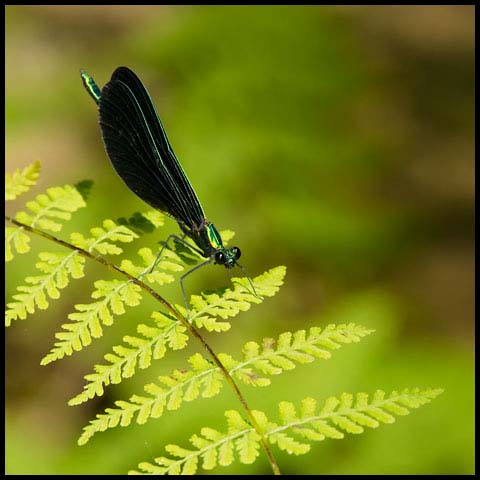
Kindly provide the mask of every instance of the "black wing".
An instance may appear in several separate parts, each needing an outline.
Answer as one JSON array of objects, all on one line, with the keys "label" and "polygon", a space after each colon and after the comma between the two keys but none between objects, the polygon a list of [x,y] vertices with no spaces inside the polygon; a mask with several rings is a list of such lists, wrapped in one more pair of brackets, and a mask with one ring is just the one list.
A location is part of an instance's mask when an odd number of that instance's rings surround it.
[{"label": "black wing", "polygon": [[148,92],[133,71],[125,67],[119,67],[114,72],[109,83],[103,87],[99,104],[100,125],[106,150],[116,171],[131,190],[143,200],[154,208],[167,212],[190,228],[201,225],[205,218],[202,208],[197,197],[173,151]]}]

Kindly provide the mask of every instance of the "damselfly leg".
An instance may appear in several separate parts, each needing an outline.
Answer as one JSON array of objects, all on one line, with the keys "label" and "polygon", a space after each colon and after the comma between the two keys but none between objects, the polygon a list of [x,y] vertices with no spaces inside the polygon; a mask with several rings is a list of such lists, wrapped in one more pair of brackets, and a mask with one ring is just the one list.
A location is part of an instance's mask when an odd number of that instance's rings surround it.
[{"label": "damselfly leg", "polygon": [[259,299],[262,300],[264,299],[261,295],[257,294],[256,290],[252,281],[245,268],[240,264],[239,264],[237,260],[236,264],[242,271],[244,275],[248,280],[250,285],[252,288],[254,296],[255,296]]},{"label": "damselfly leg", "polygon": [[213,258],[209,258],[209,259],[197,265],[181,276],[180,281],[185,306],[187,315],[187,320],[189,316],[189,311],[188,304],[186,296],[183,282],[186,277],[195,271],[207,265],[213,261]]},{"label": "damselfly leg", "polygon": [[202,251],[199,249],[195,247],[190,243],[184,240],[185,236],[185,234],[181,237],[175,234],[170,234],[167,238],[163,243],[163,245],[160,251],[157,255],[155,260],[149,272],[150,274],[155,269],[159,262],[161,258],[162,254],[164,250],[168,245],[169,240],[173,238],[180,242],[184,245],[186,246],[193,251],[194,251],[199,254],[202,255]]}]

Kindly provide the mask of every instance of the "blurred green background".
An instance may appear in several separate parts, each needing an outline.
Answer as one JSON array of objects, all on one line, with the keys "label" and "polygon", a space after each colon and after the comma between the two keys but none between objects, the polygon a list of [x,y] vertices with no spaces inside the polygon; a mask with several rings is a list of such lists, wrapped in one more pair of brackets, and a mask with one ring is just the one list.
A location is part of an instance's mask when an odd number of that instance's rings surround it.
[{"label": "blurred green background", "polygon": [[[6,172],[40,159],[42,166],[40,182],[31,192],[6,206],[12,214],[45,188],[90,178],[96,181],[87,209],[80,210],[60,236],[97,225],[105,218],[115,218],[148,208],[127,189],[113,171],[101,141],[95,106],[84,90],[77,70],[84,67],[102,87],[119,64],[131,67],[148,87],[176,152],[196,190],[208,216],[219,229],[233,228],[246,266],[252,277],[280,263],[288,267],[286,283],[277,296],[234,319],[229,333],[206,335],[215,349],[237,355],[244,342],[315,325],[357,322],[377,330],[358,345],[345,346],[329,360],[303,366],[274,379],[270,389],[241,387],[252,407],[272,413],[280,400],[298,401],[308,395],[321,399],[347,391],[390,390],[412,386],[445,388],[445,394],[397,423],[341,440],[316,443],[309,454],[293,458],[275,449],[283,474],[473,474],[474,464],[474,7],[183,6],[6,6]],[[114,429],[97,435],[83,448],[75,444],[83,426],[116,399],[126,399],[155,377],[185,366],[185,356],[201,350],[193,339],[186,351],[172,352],[132,379],[109,389],[104,397],[78,407],[68,407],[65,402],[80,391],[91,366],[150,314],[153,301],[120,316],[104,337],[78,354],[43,368],[39,364],[75,303],[88,303],[94,278],[111,274],[87,263],[87,278],[72,282],[52,307],[10,327],[6,337],[6,472],[12,474],[121,474],[162,454],[165,443],[187,444],[188,437],[204,425],[224,429],[223,410],[241,407],[227,387],[213,400],[200,399],[145,425]],[[7,302],[30,270],[40,249],[57,249],[35,238],[32,251],[7,264]],[[228,272],[212,267],[188,278],[187,288],[191,293],[228,284]],[[269,474],[268,464],[262,457],[255,465],[216,469],[217,474]],[[126,250],[132,253],[142,245],[153,247],[160,237],[149,235]],[[181,301],[177,283],[164,289],[166,297]],[[162,235],[179,231],[174,221],[168,220]]]}]

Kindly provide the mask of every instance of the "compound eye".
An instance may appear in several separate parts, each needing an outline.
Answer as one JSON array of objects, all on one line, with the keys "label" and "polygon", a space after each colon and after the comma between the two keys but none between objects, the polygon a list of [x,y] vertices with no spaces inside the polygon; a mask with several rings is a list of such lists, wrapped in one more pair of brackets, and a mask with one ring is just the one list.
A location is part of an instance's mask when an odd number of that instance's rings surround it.
[{"label": "compound eye", "polygon": [[241,256],[241,252],[239,248],[238,247],[234,247],[233,246],[232,251],[235,257],[235,259],[239,259]]},{"label": "compound eye", "polygon": [[218,264],[224,264],[226,259],[224,253],[220,251],[215,253],[215,262]]}]

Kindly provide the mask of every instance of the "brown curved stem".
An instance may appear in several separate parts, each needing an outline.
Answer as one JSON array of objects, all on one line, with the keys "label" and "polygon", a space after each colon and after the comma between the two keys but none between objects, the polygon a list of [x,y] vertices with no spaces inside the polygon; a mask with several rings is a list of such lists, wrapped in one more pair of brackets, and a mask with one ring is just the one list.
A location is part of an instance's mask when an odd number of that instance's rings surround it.
[{"label": "brown curved stem", "polygon": [[202,336],[198,330],[165,299],[149,286],[140,280],[124,271],[115,265],[102,258],[62,240],[52,235],[25,224],[5,215],[6,220],[34,234],[41,236],[62,246],[68,249],[76,251],[83,256],[89,258],[122,275],[141,288],[148,293],[159,302],[180,322],[186,327],[189,331],[202,345],[207,351],[224,376],[230,386],[234,391],[246,413],[249,419],[251,424],[259,435],[261,440],[262,446],[266,454],[274,474],[279,476],[281,473],[271,450],[263,433],[245,399],[233,378],[221,362],[218,357]]}]

